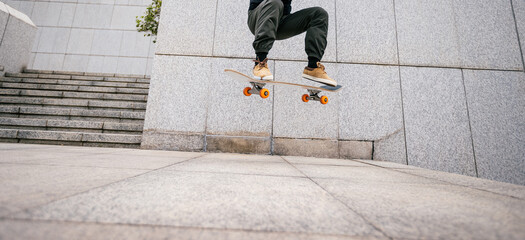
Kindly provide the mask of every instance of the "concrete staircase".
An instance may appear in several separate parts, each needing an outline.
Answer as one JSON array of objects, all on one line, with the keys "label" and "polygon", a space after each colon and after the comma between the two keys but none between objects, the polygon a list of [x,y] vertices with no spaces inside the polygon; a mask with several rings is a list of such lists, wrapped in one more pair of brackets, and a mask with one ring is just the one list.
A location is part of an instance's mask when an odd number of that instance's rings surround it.
[{"label": "concrete staircase", "polygon": [[5,73],[5,77],[0,77],[0,142],[11,142],[106,147],[138,148],[141,142],[143,127],[149,84],[149,80],[146,76],[84,73],[75,72],[26,70],[22,73]]}]

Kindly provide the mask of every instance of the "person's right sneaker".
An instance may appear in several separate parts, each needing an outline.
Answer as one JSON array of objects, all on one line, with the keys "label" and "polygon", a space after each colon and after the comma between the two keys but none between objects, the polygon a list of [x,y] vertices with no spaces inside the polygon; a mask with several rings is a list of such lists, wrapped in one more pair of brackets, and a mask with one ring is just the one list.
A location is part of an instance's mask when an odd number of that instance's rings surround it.
[{"label": "person's right sneaker", "polygon": [[267,58],[262,61],[256,60],[253,61],[257,63],[257,64],[253,69],[253,78],[259,80],[267,80],[271,81],[273,80],[273,76],[268,67],[267,60],[268,62],[268,58]]},{"label": "person's right sneaker", "polygon": [[302,77],[307,79],[332,86],[337,86],[337,82],[333,79],[329,77],[325,71],[325,67],[319,62],[317,62],[317,68],[315,68],[305,67],[304,71],[303,72]]}]

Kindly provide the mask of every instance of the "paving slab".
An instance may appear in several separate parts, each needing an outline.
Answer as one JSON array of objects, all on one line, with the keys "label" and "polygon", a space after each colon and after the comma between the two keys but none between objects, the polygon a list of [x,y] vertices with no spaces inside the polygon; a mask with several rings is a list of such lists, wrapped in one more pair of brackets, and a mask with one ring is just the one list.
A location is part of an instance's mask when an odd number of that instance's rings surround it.
[{"label": "paving slab", "polygon": [[285,162],[266,162],[260,161],[256,162],[252,161],[216,159],[205,159],[200,158],[191,160],[166,168],[166,170],[172,170],[196,172],[230,173],[249,174],[267,175],[274,176],[289,176],[302,177],[303,175],[296,169]]},{"label": "paving slab", "polygon": [[452,184],[464,186],[477,189],[499,194],[513,197],[518,198],[525,200],[525,186],[517,185],[501,182],[467,176],[462,175],[458,174],[434,171],[418,168],[408,168],[406,169],[398,169],[398,171],[410,174],[424,177],[434,179]]},{"label": "paving slab", "polygon": [[326,190],[345,203],[368,220],[387,235],[396,239],[522,239],[525,235],[525,227],[523,229],[525,202],[521,200],[463,187],[453,185],[437,184],[391,183],[384,182],[378,183],[370,182],[366,184],[354,184],[350,181],[341,179],[313,179]]},{"label": "paving slab", "polygon": [[2,163],[0,166],[0,190],[2,193],[0,196],[0,216],[4,216],[24,209],[41,205],[97,187],[113,182],[138,175],[148,170],[122,169],[96,168],[90,167],[76,167],[16,164]]},{"label": "paving slab", "polygon": [[29,240],[44,239],[67,240],[74,239],[81,240],[102,239],[125,240],[138,239],[161,240],[176,238],[179,239],[203,239],[226,240],[242,240],[246,239],[255,240],[273,239],[286,240],[344,240],[367,239],[387,239],[385,238],[373,238],[369,237],[363,238],[335,235],[305,234],[300,233],[278,232],[266,232],[233,230],[211,229],[180,227],[155,226],[139,225],[104,224],[90,223],[33,221],[21,220],[5,220],[0,222],[0,239],[12,239],[14,235],[17,238]]},{"label": "paving slab", "polygon": [[[261,155],[256,155],[99,148],[0,143],[0,210],[0,239],[272,239],[525,239],[525,186],[516,185],[423,169],[389,162]],[[4,162],[14,156],[22,156],[16,162]]]},{"label": "paving slab", "polygon": [[262,231],[286,231],[302,233],[337,234],[364,236],[369,235],[381,237],[381,233],[376,230],[363,219],[306,178],[275,177],[251,175],[219,174],[187,172],[159,171],[101,188],[16,215],[17,218],[69,221],[83,221],[104,223],[140,224],[187,227],[221,228]]}]

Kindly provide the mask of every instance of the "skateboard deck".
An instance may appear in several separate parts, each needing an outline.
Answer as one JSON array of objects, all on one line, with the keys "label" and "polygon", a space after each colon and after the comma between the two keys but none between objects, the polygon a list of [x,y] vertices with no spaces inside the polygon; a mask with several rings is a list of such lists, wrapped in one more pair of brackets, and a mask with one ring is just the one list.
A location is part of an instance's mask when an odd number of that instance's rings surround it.
[{"label": "skateboard deck", "polygon": [[270,94],[268,90],[264,87],[266,84],[271,85],[284,85],[298,87],[308,90],[308,94],[304,94],[301,98],[303,102],[308,102],[309,100],[322,102],[321,104],[328,104],[328,96],[318,96],[322,91],[333,92],[338,92],[343,87],[340,85],[334,87],[330,86],[320,86],[320,87],[308,85],[299,84],[284,82],[275,81],[261,80],[255,79],[249,76],[232,69],[225,69],[224,72],[229,76],[234,79],[242,81],[249,82],[253,87],[246,87],[243,92],[245,96],[249,96],[253,94],[257,94],[264,98],[268,98]]}]

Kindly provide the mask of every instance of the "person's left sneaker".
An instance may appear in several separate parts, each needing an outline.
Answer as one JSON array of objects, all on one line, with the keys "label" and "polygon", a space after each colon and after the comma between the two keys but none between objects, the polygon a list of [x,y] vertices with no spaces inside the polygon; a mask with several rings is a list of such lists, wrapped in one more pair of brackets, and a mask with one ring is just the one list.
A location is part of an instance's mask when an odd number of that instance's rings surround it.
[{"label": "person's left sneaker", "polygon": [[329,77],[325,71],[325,67],[319,62],[317,64],[318,67],[316,68],[305,67],[304,71],[303,72],[302,77],[307,79],[332,86],[337,86],[337,82],[333,79]]}]

